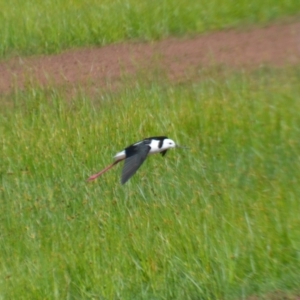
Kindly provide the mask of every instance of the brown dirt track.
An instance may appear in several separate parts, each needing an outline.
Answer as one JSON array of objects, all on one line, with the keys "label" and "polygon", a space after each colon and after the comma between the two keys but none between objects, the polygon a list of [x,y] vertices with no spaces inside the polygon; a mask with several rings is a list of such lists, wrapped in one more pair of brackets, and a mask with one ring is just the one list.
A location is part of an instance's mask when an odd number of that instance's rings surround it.
[{"label": "brown dirt track", "polygon": [[67,51],[62,54],[38,57],[19,57],[0,63],[0,94],[7,94],[15,87],[24,87],[24,84],[32,79],[42,85],[71,86],[90,84],[97,86],[103,86],[108,82],[112,84],[118,81],[123,74],[133,75],[140,70],[149,70],[154,67],[163,70],[170,79],[180,80],[188,77],[199,68],[212,65],[223,65],[235,68],[242,68],[257,67],[264,65],[282,66],[286,64],[298,64],[300,60],[300,22],[275,24],[262,28],[253,28],[241,30],[230,30],[202,35],[191,38],[170,38],[162,41],[150,43],[127,43],[111,45],[99,48],[79,49]]}]

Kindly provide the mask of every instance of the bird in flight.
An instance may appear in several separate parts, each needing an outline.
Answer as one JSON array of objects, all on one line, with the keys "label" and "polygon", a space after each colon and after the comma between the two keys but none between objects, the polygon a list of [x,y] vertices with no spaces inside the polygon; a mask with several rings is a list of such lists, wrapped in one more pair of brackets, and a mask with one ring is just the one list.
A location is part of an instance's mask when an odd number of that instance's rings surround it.
[{"label": "bird in flight", "polygon": [[158,136],[146,138],[125,148],[124,150],[116,154],[114,158],[115,160],[114,162],[99,172],[90,176],[88,179],[88,182],[94,180],[109,170],[114,166],[125,159],[121,180],[121,183],[124,184],[133,176],[143,163],[148,155],[157,153],[161,153],[163,157],[169,149],[177,147],[186,148],[177,145],[174,141],[165,136]]}]

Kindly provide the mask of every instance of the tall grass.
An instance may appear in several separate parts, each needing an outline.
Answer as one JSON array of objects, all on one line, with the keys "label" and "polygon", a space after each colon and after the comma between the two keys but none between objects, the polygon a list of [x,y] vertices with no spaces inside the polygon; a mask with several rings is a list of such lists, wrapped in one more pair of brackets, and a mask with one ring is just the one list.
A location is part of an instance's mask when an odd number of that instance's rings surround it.
[{"label": "tall grass", "polygon": [[[213,80],[209,78],[199,83],[185,86],[139,85],[116,94],[103,93],[94,104],[82,93],[72,102],[66,102],[59,90],[43,90],[33,87],[13,95],[14,104],[0,114],[2,145],[1,163],[0,282],[0,298],[5,299],[238,299],[279,290],[295,293],[299,289],[300,269],[300,208],[299,137],[300,131],[299,70],[292,70],[289,75],[271,70],[249,75],[239,74]],[[124,187],[119,184],[121,166],[116,167],[92,184],[85,181],[88,176],[111,162],[114,154],[125,146],[144,137],[165,133],[180,143],[189,146],[190,150],[169,151],[165,158],[158,155],[149,158],[133,178]]]},{"label": "tall grass", "polygon": [[49,0],[45,1],[15,0],[8,1],[0,0],[0,35],[1,39],[0,48],[0,57],[5,57],[13,55],[49,53],[58,52],[66,48],[93,45],[100,45],[132,39],[150,40],[172,35],[179,35],[187,33],[199,33],[207,31],[239,26],[243,24],[262,24],[281,17],[299,14],[300,10],[299,0],[291,0],[287,1],[275,0],[262,1],[256,0],[225,1],[221,0],[201,1],[183,0],[177,1],[167,0],[159,1],[155,0],[149,1],[144,0],[110,1],[106,0],[98,1],[69,0],[63,1]]}]

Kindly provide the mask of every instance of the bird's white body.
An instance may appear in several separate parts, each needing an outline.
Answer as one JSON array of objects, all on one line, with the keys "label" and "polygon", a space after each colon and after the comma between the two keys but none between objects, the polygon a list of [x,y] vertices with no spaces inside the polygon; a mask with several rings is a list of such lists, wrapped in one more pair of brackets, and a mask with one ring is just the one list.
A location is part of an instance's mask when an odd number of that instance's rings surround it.
[{"label": "bird's white body", "polygon": [[125,159],[126,157],[125,150],[122,151],[117,153],[114,157],[115,161],[122,159]]},{"label": "bird's white body", "polygon": [[[159,153],[168,149],[176,147],[176,145],[174,141],[170,139],[166,138],[167,139],[163,140],[162,146],[160,148],[160,143],[162,143],[158,140],[154,140],[154,138],[149,145],[151,148],[148,154],[148,155],[153,154]],[[125,150],[123,150],[119,152],[114,156],[115,161],[126,158],[126,155]],[[134,146],[136,146],[143,142],[142,140],[141,142],[135,143]]]}]

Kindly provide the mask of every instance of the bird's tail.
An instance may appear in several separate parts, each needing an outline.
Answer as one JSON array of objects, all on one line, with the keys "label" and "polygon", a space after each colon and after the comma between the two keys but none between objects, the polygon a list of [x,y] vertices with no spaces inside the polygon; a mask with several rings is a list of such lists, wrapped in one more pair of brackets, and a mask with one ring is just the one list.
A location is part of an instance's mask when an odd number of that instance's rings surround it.
[{"label": "bird's tail", "polygon": [[122,160],[118,160],[116,161],[105,168],[99,172],[90,176],[87,180],[88,181],[92,181],[96,179],[97,178],[102,175],[109,170],[115,165],[121,161]]}]

